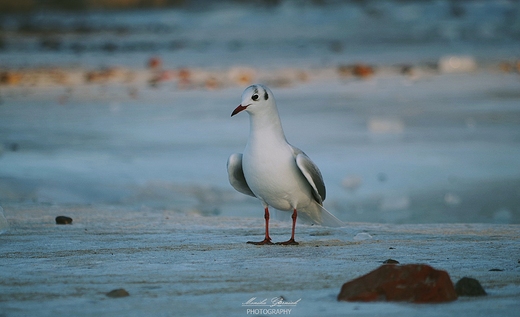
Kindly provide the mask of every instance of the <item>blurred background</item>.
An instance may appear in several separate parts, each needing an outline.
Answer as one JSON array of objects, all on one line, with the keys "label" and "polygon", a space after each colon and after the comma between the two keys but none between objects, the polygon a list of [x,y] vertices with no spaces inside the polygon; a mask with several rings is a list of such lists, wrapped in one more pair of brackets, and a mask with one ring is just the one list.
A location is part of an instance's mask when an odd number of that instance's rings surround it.
[{"label": "blurred background", "polygon": [[329,192],[324,206],[344,221],[404,223],[461,222],[520,223],[520,0],[448,0],[426,1],[398,0],[298,0],[219,1],[193,0],[94,0],[72,1],[50,0],[0,0],[0,206],[23,204],[120,206],[124,208],[169,210],[211,216],[262,216],[260,202],[235,192],[227,182],[226,157],[245,148],[249,128],[247,116],[229,117],[246,85],[258,82],[268,84],[275,93],[288,141],[304,150],[320,167]]}]

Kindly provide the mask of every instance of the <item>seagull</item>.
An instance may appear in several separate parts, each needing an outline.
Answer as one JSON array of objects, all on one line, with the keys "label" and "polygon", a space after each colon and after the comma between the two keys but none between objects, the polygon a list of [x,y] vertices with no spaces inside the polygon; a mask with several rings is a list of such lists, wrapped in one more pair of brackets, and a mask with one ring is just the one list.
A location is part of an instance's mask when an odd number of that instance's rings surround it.
[{"label": "seagull", "polygon": [[304,152],[288,143],[284,133],[275,100],[271,91],[263,85],[257,84],[250,86],[243,91],[241,104],[230,114],[233,116],[243,111],[249,112],[250,124],[250,134],[243,154],[235,153],[230,156],[227,162],[227,167],[230,184],[239,192],[259,199],[264,207],[265,229],[265,239],[258,242],[247,242],[256,245],[268,245],[273,244],[269,235],[269,207],[284,211],[292,212],[292,231],[290,240],[276,244],[289,245],[297,245],[295,238],[296,221],[299,215],[308,223],[337,227],[345,225],[322,206],[326,193],[324,182],[320,170]]}]

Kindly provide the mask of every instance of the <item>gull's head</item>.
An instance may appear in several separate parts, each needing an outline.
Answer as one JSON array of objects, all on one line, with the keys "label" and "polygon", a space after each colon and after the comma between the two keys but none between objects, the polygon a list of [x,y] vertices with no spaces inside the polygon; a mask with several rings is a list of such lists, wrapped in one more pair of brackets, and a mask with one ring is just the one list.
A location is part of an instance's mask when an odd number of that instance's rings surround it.
[{"label": "gull's head", "polygon": [[245,89],[242,95],[242,100],[240,105],[232,112],[231,116],[233,116],[244,110],[245,110],[251,114],[258,113],[266,111],[275,107],[275,104],[273,95],[269,88],[259,84],[255,84],[250,86]]}]

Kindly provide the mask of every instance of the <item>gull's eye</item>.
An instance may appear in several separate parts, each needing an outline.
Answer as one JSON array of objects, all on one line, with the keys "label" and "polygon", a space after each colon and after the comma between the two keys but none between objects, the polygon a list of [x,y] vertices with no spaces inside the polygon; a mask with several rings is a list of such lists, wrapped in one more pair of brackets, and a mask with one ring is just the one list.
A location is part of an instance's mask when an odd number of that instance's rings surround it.
[{"label": "gull's eye", "polygon": [[252,96],[252,100],[254,101],[258,100],[259,96],[256,94]]}]

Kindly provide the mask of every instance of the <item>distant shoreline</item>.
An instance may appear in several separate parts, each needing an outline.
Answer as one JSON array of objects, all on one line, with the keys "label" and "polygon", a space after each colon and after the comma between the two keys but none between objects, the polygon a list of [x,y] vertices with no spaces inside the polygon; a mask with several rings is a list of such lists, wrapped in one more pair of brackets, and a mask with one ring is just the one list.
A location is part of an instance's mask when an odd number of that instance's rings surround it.
[{"label": "distant shoreline", "polygon": [[149,8],[170,7],[181,6],[188,2],[187,1],[181,0],[102,0],[77,0],[73,1],[65,0],[54,0],[50,1],[34,0],[22,0],[16,1],[0,0],[0,12],[5,13],[29,13],[43,9],[48,10],[72,11],[93,10],[107,10],[128,9]]},{"label": "distant shoreline", "polygon": [[[68,0],[52,0],[48,1],[42,0],[20,0],[16,1],[8,0],[0,0],[0,14],[19,13],[29,13],[36,12],[40,10],[73,11],[106,10],[124,10],[141,9],[164,8],[182,8],[205,9],[209,6],[216,5],[221,5],[223,1],[217,2],[201,0],[76,0],[72,1]],[[225,2],[234,2],[238,4],[251,4],[261,5],[265,7],[275,6],[283,2],[279,0],[258,0],[250,2],[237,0],[228,0]],[[309,1],[310,5],[314,2]]]},{"label": "distant shoreline", "polygon": [[[163,68],[160,57],[150,57],[146,67],[129,68],[115,65],[111,67],[93,68],[61,66],[60,65],[37,67],[7,68],[0,67],[0,87],[55,87],[64,86],[68,87],[89,84],[100,84],[147,85],[154,87],[166,82],[174,82],[180,90],[201,88],[211,90],[237,86],[246,86],[254,82],[263,82],[275,87],[286,87],[305,82],[324,80],[331,80],[343,82],[354,80],[368,80],[375,76],[402,76],[412,81],[428,76],[455,73],[470,73],[478,71],[486,71],[502,73],[520,73],[520,60],[513,62],[502,61],[498,63],[485,64],[479,64],[471,56],[445,56],[434,64],[381,65],[357,64],[340,64],[334,67],[310,68],[287,67],[283,68],[275,68],[264,70],[252,67],[238,66],[217,68],[205,67],[193,67]],[[450,62],[456,59],[465,62],[464,67],[450,67]]]}]

